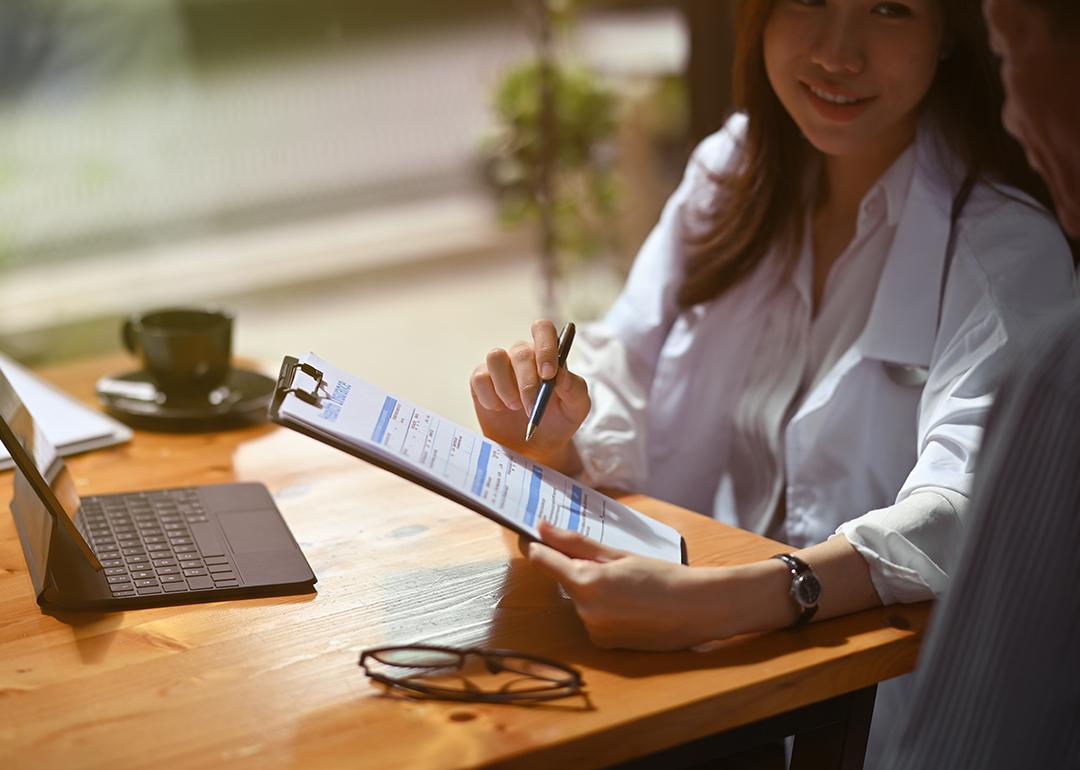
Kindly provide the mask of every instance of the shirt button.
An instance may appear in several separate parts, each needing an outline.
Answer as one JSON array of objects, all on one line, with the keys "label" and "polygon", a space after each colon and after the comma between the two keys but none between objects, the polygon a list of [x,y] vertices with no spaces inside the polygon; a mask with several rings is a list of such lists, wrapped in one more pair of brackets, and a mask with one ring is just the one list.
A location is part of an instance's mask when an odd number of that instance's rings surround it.
[{"label": "shirt button", "polygon": [[877,192],[864,206],[864,211],[867,216],[874,217],[879,216],[882,211],[881,192]]}]

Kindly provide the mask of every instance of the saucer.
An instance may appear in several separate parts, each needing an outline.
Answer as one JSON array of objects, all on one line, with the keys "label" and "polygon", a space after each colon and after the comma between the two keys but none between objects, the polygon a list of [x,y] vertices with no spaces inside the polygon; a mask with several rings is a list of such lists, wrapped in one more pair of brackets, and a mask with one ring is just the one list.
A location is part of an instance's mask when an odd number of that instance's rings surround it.
[{"label": "saucer", "polygon": [[276,384],[274,379],[254,371],[233,368],[222,385],[209,393],[197,394],[167,394],[158,389],[150,375],[144,369],[112,377],[104,377],[97,382],[97,396],[107,411],[134,427],[165,431],[184,431],[209,430],[266,420],[268,407]]}]

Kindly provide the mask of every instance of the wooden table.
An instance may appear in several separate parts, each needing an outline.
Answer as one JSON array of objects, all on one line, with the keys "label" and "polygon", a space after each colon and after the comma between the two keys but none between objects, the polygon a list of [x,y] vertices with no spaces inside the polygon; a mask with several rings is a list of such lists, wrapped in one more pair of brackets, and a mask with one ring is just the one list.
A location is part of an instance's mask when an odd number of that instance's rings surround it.
[{"label": "wooden table", "polygon": [[[0,764],[5,768],[151,767],[186,768],[304,767],[443,768],[487,766],[591,768],[626,762],[726,731],[726,737],[637,763],[669,767],[731,737],[752,741],[761,727],[806,714],[834,727],[804,741],[808,751],[830,747],[840,763],[859,759],[865,743],[863,716],[877,682],[912,670],[929,608],[925,605],[886,608],[768,635],[730,640],[708,652],[650,653],[601,650],[590,644],[570,605],[519,556],[513,536],[477,514],[299,434],[267,425],[222,433],[178,435],[139,432],[132,443],[69,460],[81,494],[239,480],[266,482],[319,579],[317,594],[100,614],[43,615],[35,603],[13,522],[0,513]],[[548,655],[582,669],[588,696],[531,707],[415,701],[386,696],[356,666],[359,650],[373,645],[419,642],[509,647]],[[686,538],[692,565],[734,564],[771,556],[782,546],[648,497],[628,496],[625,502],[678,528]],[[124,367],[125,361],[106,359],[52,369],[43,376],[89,402],[97,375]],[[0,473],[0,501],[11,499],[12,471]]]}]

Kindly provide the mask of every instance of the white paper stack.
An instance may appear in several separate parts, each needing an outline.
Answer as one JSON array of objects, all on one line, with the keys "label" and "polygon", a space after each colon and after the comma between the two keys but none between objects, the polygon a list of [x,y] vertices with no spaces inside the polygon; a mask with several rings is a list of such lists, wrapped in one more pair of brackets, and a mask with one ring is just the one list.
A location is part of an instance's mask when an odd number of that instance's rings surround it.
[{"label": "white paper stack", "polygon": [[[98,411],[86,406],[59,390],[39,379],[7,357],[0,355],[0,368],[10,382],[38,425],[60,454],[66,456],[127,441],[132,437],[131,429]],[[13,462],[6,448],[0,443],[0,469],[12,468]]]}]

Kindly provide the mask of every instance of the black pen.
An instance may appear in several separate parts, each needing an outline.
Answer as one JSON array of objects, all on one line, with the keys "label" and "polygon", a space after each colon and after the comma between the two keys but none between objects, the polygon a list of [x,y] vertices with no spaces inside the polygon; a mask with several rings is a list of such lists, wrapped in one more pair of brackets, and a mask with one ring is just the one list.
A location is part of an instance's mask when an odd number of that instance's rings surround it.
[{"label": "black pen", "polygon": [[546,406],[555,387],[558,368],[564,368],[574,338],[576,329],[573,322],[568,322],[560,333],[558,341],[558,359],[556,375],[541,382],[537,398],[528,421],[525,438],[526,442],[530,439],[543,416]]}]

